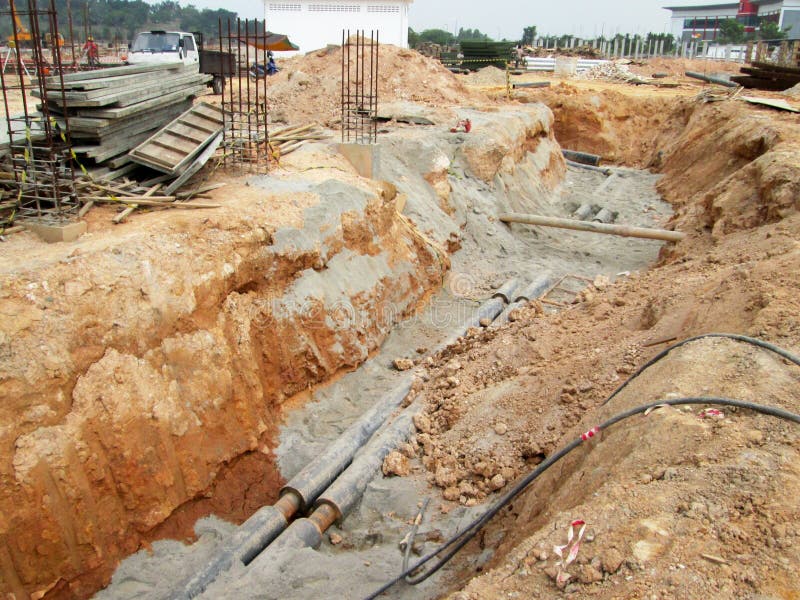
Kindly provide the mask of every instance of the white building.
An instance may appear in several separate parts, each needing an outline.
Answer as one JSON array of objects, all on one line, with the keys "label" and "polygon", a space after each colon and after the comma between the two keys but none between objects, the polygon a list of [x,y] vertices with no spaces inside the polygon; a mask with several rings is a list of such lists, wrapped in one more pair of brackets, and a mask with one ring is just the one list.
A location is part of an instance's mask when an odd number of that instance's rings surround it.
[{"label": "white building", "polygon": [[404,47],[408,47],[408,20],[409,8],[413,0],[308,0],[286,1],[265,0],[265,14],[267,30],[287,35],[291,41],[299,47],[301,52],[307,52],[325,47],[329,44],[342,44],[342,30],[349,30],[354,34],[356,30],[365,30],[368,37],[372,30],[379,31],[379,42]]},{"label": "white building", "polygon": [[671,21],[671,33],[680,41],[695,39],[710,41],[717,40],[720,23],[727,19],[736,19],[744,25],[747,31],[754,31],[764,22],[776,22],[783,29],[789,29],[788,35],[789,39],[800,39],[800,0],[751,0],[746,2],[720,2],[716,3],[700,2],[683,2],[679,5],[672,5],[664,7],[672,12]]}]

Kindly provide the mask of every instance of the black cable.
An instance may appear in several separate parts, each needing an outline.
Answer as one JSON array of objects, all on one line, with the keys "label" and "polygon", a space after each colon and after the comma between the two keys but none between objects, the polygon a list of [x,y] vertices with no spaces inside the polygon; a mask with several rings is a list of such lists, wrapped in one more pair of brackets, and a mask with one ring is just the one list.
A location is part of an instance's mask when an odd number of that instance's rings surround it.
[{"label": "black cable", "polygon": [[664,350],[642,366],[630,377],[623,383],[601,404],[604,405],[608,403],[642,373],[674,350],[692,342],[707,338],[725,338],[751,344],[761,348],[769,350],[788,360],[796,365],[800,366],[800,359],[787,351],[773,344],[759,339],[737,334],[719,333],[710,333],[696,336],[677,343]]},{"label": "black cable", "polygon": [[518,482],[482,515],[471,523],[466,529],[452,537],[435,551],[422,558],[414,565],[406,569],[395,578],[368,596],[365,600],[373,600],[399,582],[429,562],[444,551],[449,551],[423,574],[408,580],[414,586],[428,578],[440,569],[464,546],[476,535],[481,528],[535,480],[552,466],[586,441],[615,424],[636,415],[664,405],[674,406],[685,405],[717,405],[741,408],[800,424],[800,415],[779,408],[760,405],[755,403],[724,398],[708,397],[689,397],[691,398],[670,399],[652,403],[627,410],[612,417],[597,427],[590,430],[548,458],[533,471]]}]

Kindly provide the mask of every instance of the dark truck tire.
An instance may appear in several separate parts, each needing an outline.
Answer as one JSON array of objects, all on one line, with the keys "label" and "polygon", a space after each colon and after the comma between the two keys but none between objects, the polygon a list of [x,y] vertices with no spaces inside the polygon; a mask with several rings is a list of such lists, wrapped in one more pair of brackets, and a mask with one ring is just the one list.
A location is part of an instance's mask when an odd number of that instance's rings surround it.
[{"label": "dark truck tire", "polygon": [[212,88],[214,94],[219,95],[223,94],[224,88],[224,77],[217,75],[215,75],[212,80],[211,84]]}]

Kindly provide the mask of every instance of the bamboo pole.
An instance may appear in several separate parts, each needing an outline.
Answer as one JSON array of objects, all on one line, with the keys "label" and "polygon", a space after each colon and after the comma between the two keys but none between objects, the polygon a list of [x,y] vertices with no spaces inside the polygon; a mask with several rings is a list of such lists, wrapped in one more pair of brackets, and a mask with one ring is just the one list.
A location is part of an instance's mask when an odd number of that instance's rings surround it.
[{"label": "bamboo pole", "polygon": [[614,225],[592,222],[578,221],[569,219],[550,217],[530,214],[508,213],[499,215],[499,220],[506,223],[521,223],[549,227],[629,237],[677,242],[685,238],[685,234],[681,232],[657,229],[653,229],[622,225]]},{"label": "bamboo pole", "polygon": [[136,204],[144,206],[149,206],[167,208],[189,209],[208,208],[221,208],[220,204],[210,204],[190,202],[175,202],[175,196],[169,196],[155,197],[156,196],[144,199],[140,197],[138,198],[123,197],[116,200],[112,200],[106,197],[94,197],[82,198],[86,201],[91,200],[98,202],[116,204]]},{"label": "bamboo pole", "polygon": [[[131,214],[138,208],[138,204],[131,204],[126,208],[115,216],[112,220],[113,224],[118,224],[122,222]],[[143,196],[145,198],[153,197],[154,193],[159,190],[162,186],[162,184],[157,184],[148,190]]]}]

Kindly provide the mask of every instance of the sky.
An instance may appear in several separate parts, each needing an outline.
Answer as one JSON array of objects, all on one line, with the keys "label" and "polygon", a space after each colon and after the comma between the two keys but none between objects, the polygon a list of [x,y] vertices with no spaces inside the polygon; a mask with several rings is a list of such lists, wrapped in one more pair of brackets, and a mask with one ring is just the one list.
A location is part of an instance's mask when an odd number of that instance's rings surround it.
[{"label": "sky", "polygon": [[417,31],[430,28],[446,29],[452,32],[460,28],[477,28],[494,38],[520,39],[525,26],[536,25],[539,34],[570,34],[580,37],[590,38],[603,33],[645,33],[650,31],[663,32],[669,23],[669,11],[663,10],[661,6],[677,3],[669,0],[495,0],[489,2],[473,0],[415,0],[411,6],[410,26]]},{"label": "sky", "polygon": [[[460,28],[477,28],[495,39],[520,39],[525,26],[536,25],[540,34],[570,34],[580,37],[591,38],[600,34],[666,32],[669,21],[669,12],[660,8],[665,5],[687,3],[672,0],[552,0],[414,0],[410,10],[410,26],[417,31],[434,28],[456,31]],[[238,12],[241,18],[264,18],[263,2],[259,0],[180,0],[180,5],[193,4],[199,8],[224,8]]]}]

